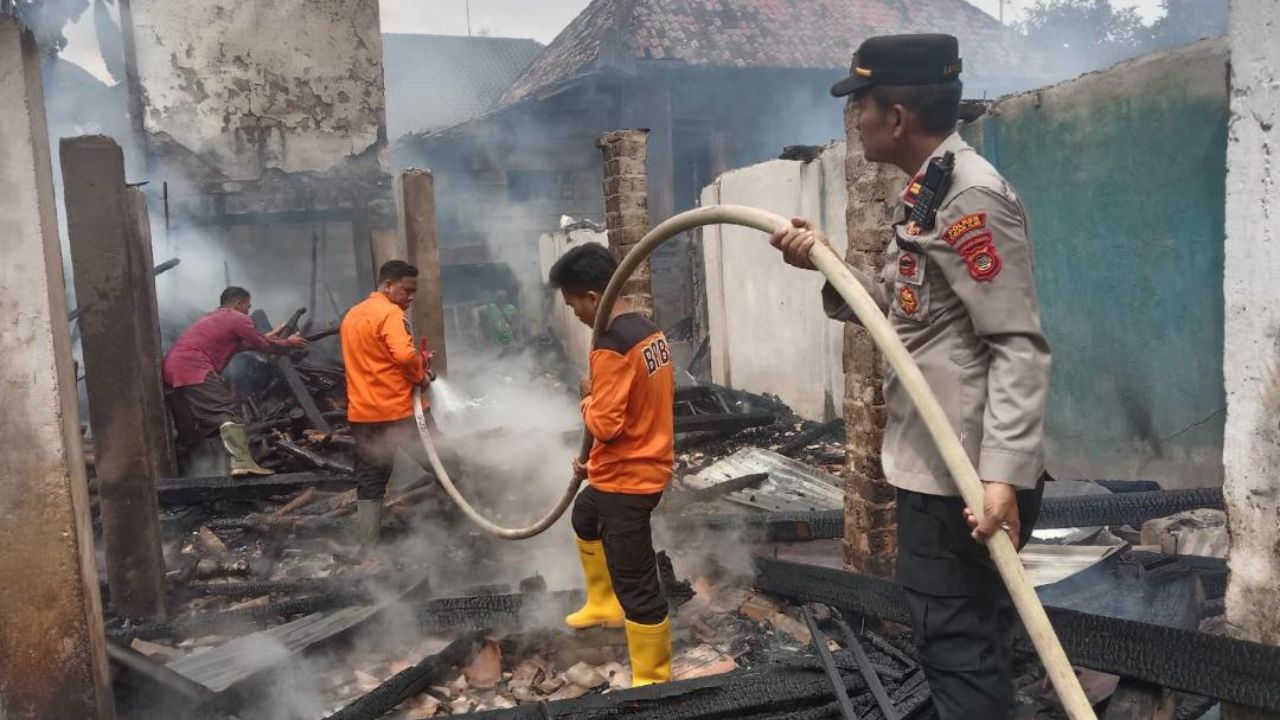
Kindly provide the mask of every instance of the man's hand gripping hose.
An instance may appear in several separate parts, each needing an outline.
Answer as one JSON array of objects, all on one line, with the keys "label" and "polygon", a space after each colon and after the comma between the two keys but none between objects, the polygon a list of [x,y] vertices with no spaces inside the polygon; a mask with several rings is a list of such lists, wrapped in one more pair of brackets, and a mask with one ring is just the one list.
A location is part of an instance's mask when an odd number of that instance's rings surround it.
[{"label": "man's hand gripping hose", "polygon": [[[933,391],[885,316],[838,256],[827,245],[815,244],[809,258],[846,302],[896,372],[924,420],[967,506],[980,514],[985,494],[980,478],[951,427]],[[1009,535],[997,532],[986,545],[1070,720],[1096,720],[1095,714],[1024,571]],[[723,205],[700,208],[678,214],[652,229],[623,259],[600,302],[592,340],[605,331],[611,311],[623,284],[656,247],[673,237],[690,229],[713,224],[741,225],[770,234],[789,221],[775,214],[753,208]],[[582,482],[575,477],[550,513],[527,528],[503,528],[487,520],[470,505],[449,479],[427,430],[420,397],[415,397],[415,419],[433,469],[446,492],[470,519],[486,531],[504,539],[521,539],[535,536],[554,524],[571,504]],[[585,430],[579,460],[585,462],[593,440]]]}]

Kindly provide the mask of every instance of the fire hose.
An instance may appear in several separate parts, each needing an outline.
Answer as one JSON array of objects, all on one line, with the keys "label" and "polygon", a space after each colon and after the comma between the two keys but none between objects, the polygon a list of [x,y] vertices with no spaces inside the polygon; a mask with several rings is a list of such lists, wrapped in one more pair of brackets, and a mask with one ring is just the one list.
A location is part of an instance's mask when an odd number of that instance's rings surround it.
[{"label": "fire hose", "polygon": [[[950,424],[943,409],[908,350],[871,296],[830,247],[815,243],[809,259],[847,303],[896,372],[925,423],[967,506],[980,516],[984,505],[983,484]],[[1053,685],[1071,720],[1097,720],[1095,715],[1019,559],[1009,535],[999,531],[988,541],[987,548]],[[739,225],[771,233],[789,221],[772,213],[749,207],[723,205],[700,208],[680,213],[652,229],[623,259],[600,301],[593,330],[593,341],[606,331],[611,311],[624,283],[653,250],[671,238],[690,229],[713,224]],[[433,469],[445,491],[470,519],[488,532],[506,540],[534,537],[555,523],[572,502],[582,483],[576,476],[550,513],[527,528],[504,528],[487,520],[464,499],[447,475],[429,433],[420,400],[420,391],[416,391],[414,408],[418,429]],[[578,460],[586,462],[593,439],[585,430]]]}]

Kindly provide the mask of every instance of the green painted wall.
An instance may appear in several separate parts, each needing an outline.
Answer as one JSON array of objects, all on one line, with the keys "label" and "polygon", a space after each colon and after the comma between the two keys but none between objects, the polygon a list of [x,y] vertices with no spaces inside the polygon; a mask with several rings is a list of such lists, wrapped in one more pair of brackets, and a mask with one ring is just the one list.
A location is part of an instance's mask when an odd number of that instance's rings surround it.
[{"label": "green painted wall", "polygon": [[1044,328],[1053,347],[1054,362],[1048,421],[1050,468],[1057,476],[1157,480],[1169,486],[1220,485],[1225,399],[1223,385],[1223,250],[1228,101],[1225,42],[1210,40],[1170,53],[1145,58],[1078,80],[1000,101],[989,115],[965,129],[964,134],[1011,181],[1024,200],[1030,220]]}]

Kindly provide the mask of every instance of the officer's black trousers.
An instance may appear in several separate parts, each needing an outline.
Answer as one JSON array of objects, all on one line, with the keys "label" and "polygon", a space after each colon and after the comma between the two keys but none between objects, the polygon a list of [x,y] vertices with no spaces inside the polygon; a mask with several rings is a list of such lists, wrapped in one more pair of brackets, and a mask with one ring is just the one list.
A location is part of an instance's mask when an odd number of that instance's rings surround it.
[{"label": "officer's black trousers", "polygon": [[652,537],[651,514],[661,499],[662,493],[639,495],[603,492],[589,486],[576,497],[571,518],[575,534],[584,541],[601,540],[614,591],[629,621],[647,625],[661,623],[667,616],[667,603],[661,592]]},{"label": "officer's black trousers", "polygon": [[[896,574],[904,589],[919,655],[941,720],[1006,720],[1012,713],[1014,699],[1012,637],[1016,615],[1000,577],[985,548],[973,540],[963,516],[963,498],[931,495],[898,489],[897,496],[899,554]],[[1038,516],[1044,482],[1034,490],[1017,492],[1023,543],[1027,542]]]}]

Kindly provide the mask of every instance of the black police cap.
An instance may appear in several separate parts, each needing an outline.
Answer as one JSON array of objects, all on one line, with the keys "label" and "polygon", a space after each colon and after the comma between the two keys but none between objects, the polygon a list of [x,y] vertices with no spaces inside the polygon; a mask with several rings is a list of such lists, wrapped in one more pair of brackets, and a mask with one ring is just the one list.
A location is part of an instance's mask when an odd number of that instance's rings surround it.
[{"label": "black police cap", "polygon": [[873,85],[917,85],[941,83],[958,78],[962,66],[956,37],[945,34],[911,34],[872,37],[863,42],[855,54],[853,74],[832,86],[831,94],[837,97],[846,96]]}]

